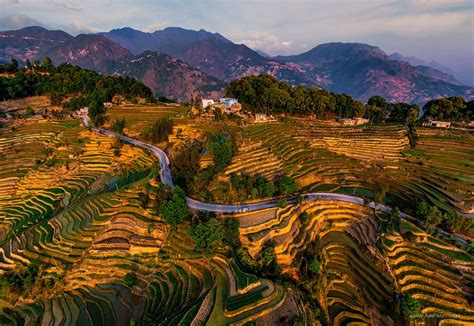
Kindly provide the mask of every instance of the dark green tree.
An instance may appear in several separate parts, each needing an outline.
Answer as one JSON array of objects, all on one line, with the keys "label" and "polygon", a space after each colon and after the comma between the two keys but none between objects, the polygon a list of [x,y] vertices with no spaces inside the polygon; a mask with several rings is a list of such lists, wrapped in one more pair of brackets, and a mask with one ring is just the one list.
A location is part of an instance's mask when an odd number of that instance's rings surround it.
[{"label": "dark green tree", "polygon": [[209,253],[218,247],[222,244],[223,236],[223,231],[222,226],[219,221],[215,218],[210,218],[207,222],[198,224],[190,228],[190,234],[194,240],[198,251],[204,251]]},{"label": "dark green tree", "polygon": [[421,306],[417,300],[412,297],[408,294],[402,294],[400,301],[400,309],[402,316],[406,322],[407,321],[416,318],[416,314],[420,314],[421,308]]},{"label": "dark green tree", "polygon": [[181,223],[189,216],[189,212],[188,207],[186,201],[186,196],[184,191],[178,186],[177,186],[172,190],[171,199],[161,205],[160,210],[160,215],[166,223],[173,227]]},{"label": "dark green tree", "polygon": [[278,181],[278,189],[281,194],[289,194],[298,191],[299,187],[299,186],[298,182],[294,179],[288,176],[282,176]]}]

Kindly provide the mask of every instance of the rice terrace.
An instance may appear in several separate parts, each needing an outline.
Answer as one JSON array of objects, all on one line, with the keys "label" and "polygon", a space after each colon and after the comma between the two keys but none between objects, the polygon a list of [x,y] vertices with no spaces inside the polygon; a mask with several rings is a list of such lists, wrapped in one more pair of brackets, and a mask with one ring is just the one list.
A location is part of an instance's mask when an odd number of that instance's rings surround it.
[{"label": "rice terrace", "polygon": [[[35,26],[0,31],[0,325],[406,325],[474,325],[474,89],[433,62],[416,64],[418,58],[388,55],[379,48],[360,43],[326,43],[299,55],[278,55],[250,48],[250,43],[273,50],[267,43],[248,40],[239,45],[216,33],[171,27],[149,33],[127,28],[105,32],[69,33]],[[55,9],[82,15],[89,10],[87,4],[55,3]],[[0,18],[0,27],[29,17]],[[274,19],[284,22],[277,7]],[[137,0],[134,9],[146,6]],[[412,10],[422,10],[410,2]],[[303,1],[299,6],[313,8]],[[18,1],[19,8],[30,8]]]}]

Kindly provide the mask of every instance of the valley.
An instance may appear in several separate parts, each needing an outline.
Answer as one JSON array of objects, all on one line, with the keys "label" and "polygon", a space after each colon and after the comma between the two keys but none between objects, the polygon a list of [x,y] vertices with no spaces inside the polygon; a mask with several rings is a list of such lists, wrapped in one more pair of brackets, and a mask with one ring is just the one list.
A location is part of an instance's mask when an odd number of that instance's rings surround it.
[{"label": "valley", "polygon": [[[292,325],[340,326],[349,325],[474,325],[474,89],[461,83],[442,65],[395,53],[390,55],[376,46],[354,42],[324,42],[300,54],[272,56],[251,48],[252,34],[240,44],[218,33],[174,27],[153,31],[161,22],[142,29],[120,28],[105,32],[92,27],[74,35],[49,28],[33,26],[0,32],[0,325]],[[199,17],[211,22],[220,18],[239,26],[233,15],[243,4],[239,4],[225,15]],[[86,4],[56,2],[54,6],[77,12],[87,12]],[[264,33],[271,43],[278,38]],[[110,5],[110,13],[123,4]]]}]

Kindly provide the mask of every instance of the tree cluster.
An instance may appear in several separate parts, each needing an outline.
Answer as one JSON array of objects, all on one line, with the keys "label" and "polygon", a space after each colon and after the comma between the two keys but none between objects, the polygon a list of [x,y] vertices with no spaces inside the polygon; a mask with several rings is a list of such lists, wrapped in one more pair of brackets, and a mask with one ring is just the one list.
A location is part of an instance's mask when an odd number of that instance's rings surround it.
[{"label": "tree cluster", "polygon": [[300,85],[295,87],[285,82],[278,81],[272,76],[266,75],[250,76],[232,81],[226,90],[228,96],[237,98],[245,110],[253,112],[276,113],[283,113],[295,115],[305,115],[314,114],[323,119],[362,117],[366,118],[373,122],[381,122],[398,123],[412,126],[419,120],[420,112],[424,112],[423,119],[445,120],[452,121],[469,121],[474,120],[474,101],[467,102],[461,97],[442,98],[427,102],[421,111],[419,106],[415,104],[399,103],[391,103],[379,96],[374,96],[369,99],[366,105],[348,95],[332,93],[320,88]]},{"label": "tree cluster", "polygon": [[474,100],[467,102],[461,97],[450,97],[448,98],[443,98],[432,100],[428,102],[423,106],[424,116],[423,115],[424,120],[429,120],[456,121],[469,121],[474,120]]},{"label": "tree cluster", "polygon": [[255,258],[252,258],[246,249],[240,248],[236,250],[236,254],[239,261],[246,271],[257,274],[268,276],[277,276],[280,272],[280,268],[276,260],[275,245],[274,241],[267,241],[263,246],[261,251],[257,255]]},{"label": "tree cluster", "polygon": [[196,248],[199,251],[203,251],[208,253],[222,245],[224,234],[223,228],[220,222],[215,218],[210,218],[207,222],[199,223],[191,227],[189,232],[195,242]]},{"label": "tree cluster", "polygon": [[122,134],[126,124],[126,120],[124,119],[118,119],[114,121],[111,127],[111,130],[115,132],[115,133]]},{"label": "tree cluster", "polygon": [[149,128],[142,133],[142,137],[146,140],[155,143],[159,143],[164,141],[168,141],[169,135],[173,134],[174,120],[167,118],[162,118],[157,121]]},{"label": "tree cluster", "polygon": [[[120,95],[128,99],[144,98],[150,101],[154,100],[151,90],[142,83],[133,78],[127,77],[105,76],[93,71],[64,63],[55,67],[48,57],[42,63],[37,62],[33,65],[27,63],[26,68],[22,69],[15,68],[15,76],[0,77],[0,99],[7,100],[31,96],[48,95],[54,105],[61,105],[65,108],[75,110],[88,106],[91,119],[94,123],[103,123],[105,110],[103,103],[111,101],[114,95]],[[18,63],[15,59],[9,64],[0,66],[0,71],[12,70]]]},{"label": "tree cluster", "polygon": [[240,79],[232,81],[226,90],[228,96],[237,98],[246,111],[272,113],[284,113],[296,115],[304,115],[315,114],[321,118],[328,119],[344,117],[364,117],[373,122],[380,122],[384,121],[410,124],[417,120],[420,110],[418,106],[404,103],[389,103],[380,96],[375,96],[369,99],[367,105],[345,94],[337,94],[315,87],[301,85],[294,87],[287,83],[278,81],[270,75],[244,77]]},{"label": "tree cluster", "polygon": [[172,227],[174,227],[178,224],[182,223],[190,214],[187,204],[186,199],[186,195],[184,191],[178,185],[172,190],[170,199],[161,204],[159,210],[161,218],[168,224]]},{"label": "tree cluster", "polygon": [[230,173],[230,181],[232,188],[237,194],[237,199],[240,200],[267,198],[276,195],[287,195],[295,192],[299,189],[299,185],[295,179],[287,176],[281,176],[276,182],[276,183],[261,176],[255,175]]},{"label": "tree cluster", "polygon": [[468,234],[472,233],[474,230],[474,223],[473,219],[463,217],[454,213],[450,212],[442,212],[435,206],[431,206],[424,201],[417,202],[416,211],[417,216],[418,216],[424,220],[425,226],[432,227],[440,227],[452,233],[456,232],[460,232]]}]

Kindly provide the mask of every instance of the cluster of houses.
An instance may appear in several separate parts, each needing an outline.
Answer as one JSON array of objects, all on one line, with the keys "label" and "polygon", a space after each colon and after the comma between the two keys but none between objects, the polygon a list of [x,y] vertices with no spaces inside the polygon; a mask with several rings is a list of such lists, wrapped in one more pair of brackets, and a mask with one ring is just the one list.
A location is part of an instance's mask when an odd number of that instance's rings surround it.
[{"label": "cluster of houses", "polygon": [[209,111],[218,108],[225,114],[229,114],[233,113],[235,114],[239,114],[242,108],[242,106],[238,101],[237,99],[231,98],[222,98],[218,100],[208,99],[202,99],[202,108],[207,111]]},{"label": "cluster of houses", "polygon": [[423,123],[423,126],[430,127],[445,128],[449,128],[452,126],[452,122],[440,121],[429,120],[429,121]]},{"label": "cluster of houses", "polygon": [[224,97],[217,100],[211,99],[203,99],[201,100],[203,112],[201,113],[201,117],[208,120],[214,120],[215,118],[216,109],[219,109],[222,114],[229,115],[231,114],[239,116],[242,118],[250,119],[254,119],[255,122],[266,122],[275,121],[273,117],[263,113],[257,113],[253,116],[250,114],[242,111],[242,106],[237,99],[233,98]]},{"label": "cluster of houses", "polygon": [[365,124],[369,122],[369,119],[357,117],[352,117],[354,118],[343,118],[339,119],[339,123],[344,126],[355,126]]}]

